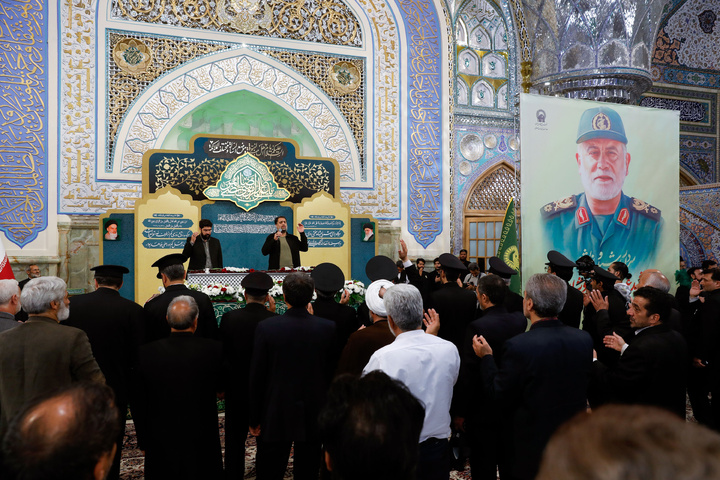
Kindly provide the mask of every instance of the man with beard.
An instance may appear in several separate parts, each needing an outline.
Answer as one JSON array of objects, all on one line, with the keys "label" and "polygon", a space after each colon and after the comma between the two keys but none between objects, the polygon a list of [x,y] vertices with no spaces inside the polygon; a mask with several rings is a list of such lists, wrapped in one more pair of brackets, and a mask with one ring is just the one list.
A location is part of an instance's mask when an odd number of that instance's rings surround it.
[{"label": "man with beard", "polygon": [[21,293],[21,302],[29,317],[26,322],[0,335],[0,433],[4,432],[10,419],[21,410],[24,404],[36,397],[46,394],[75,382],[86,381],[104,382],[104,377],[93,355],[87,335],[80,329],[58,324],[69,317],[69,300],[65,281],[56,277],[42,277],[29,281]]},{"label": "man with beard", "polygon": [[627,150],[628,141],[621,117],[614,109],[603,106],[589,109],[582,114],[578,128],[576,160],[584,192],[549,203],[541,208],[548,240],[552,246],[562,246],[572,259],[588,252],[595,260],[602,258],[604,264],[620,260],[631,267],[646,265],[653,259],[662,224],[662,219],[660,210],[642,200],[625,195],[622,190],[625,179],[628,174],[631,157]]},{"label": "man with beard", "polygon": [[222,268],[223,266],[221,245],[218,239],[211,237],[212,231],[212,221],[203,218],[199,223],[200,232],[194,232],[192,236],[188,238],[184,247],[182,254],[190,260],[187,270],[202,270],[208,268]]}]

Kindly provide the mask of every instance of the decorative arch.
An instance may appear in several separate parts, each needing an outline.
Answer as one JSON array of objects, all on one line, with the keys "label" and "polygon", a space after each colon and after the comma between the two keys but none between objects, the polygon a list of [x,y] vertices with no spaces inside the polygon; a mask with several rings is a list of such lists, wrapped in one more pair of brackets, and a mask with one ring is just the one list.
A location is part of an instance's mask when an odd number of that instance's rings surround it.
[{"label": "decorative arch", "polygon": [[680,183],[680,187],[696,186],[700,184],[696,178],[690,173],[682,167],[680,167],[679,176]]},{"label": "decorative arch", "polygon": [[470,192],[465,200],[464,207],[464,212],[499,213],[504,213],[509,201],[513,197],[516,190],[516,186],[519,181],[519,171],[516,176],[515,169],[506,161],[502,161],[487,169],[470,187]]},{"label": "decorative arch", "polygon": [[359,154],[350,129],[340,111],[314,84],[282,64],[268,57],[247,49],[239,49],[214,54],[189,62],[181,67],[157,79],[135,102],[127,111],[118,135],[118,146],[113,164],[118,171],[112,173],[139,180],[143,154],[151,149],[159,148],[166,133],[190,111],[205,101],[232,91],[246,89],[273,101],[293,114],[308,130],[314,138],[322,156],[328,156],[338,161],[342,180],[351,182],[360,178]]},{"label": "decorative arch", "polygon": [[467,249],[471,260],[484,264],[487,258],[496,255],[501,235],[505,211],[510,200],[514,197],[517,190],[517,181],[515,169],[505,161],[501,161],[487,169],[470,187],[470,191],[465,200],[463,212],[463,247]]}]

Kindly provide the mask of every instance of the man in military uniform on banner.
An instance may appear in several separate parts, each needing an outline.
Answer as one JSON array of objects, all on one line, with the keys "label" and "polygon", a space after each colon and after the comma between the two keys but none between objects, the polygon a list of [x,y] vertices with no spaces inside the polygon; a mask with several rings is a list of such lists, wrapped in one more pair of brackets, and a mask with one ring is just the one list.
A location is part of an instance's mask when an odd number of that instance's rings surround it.
[{"label": "man in military uniform on banner", "polygon": [[599,264],[607,265],[617,260],[626,263],[630,268],[646,266],[653,261],[662,226],[662,219],[660,210],[644,201],[627,195],[623,191],[623,186],[631,161],[631,156],[627,149],[628,141],[622,119],[615,110],[602,106],[589,109],[582,114],[578,128],[576,160],[584,192],[546,204],[541,209],[548,240],[554,249],[561,250],[572,259],[588,254]]}]

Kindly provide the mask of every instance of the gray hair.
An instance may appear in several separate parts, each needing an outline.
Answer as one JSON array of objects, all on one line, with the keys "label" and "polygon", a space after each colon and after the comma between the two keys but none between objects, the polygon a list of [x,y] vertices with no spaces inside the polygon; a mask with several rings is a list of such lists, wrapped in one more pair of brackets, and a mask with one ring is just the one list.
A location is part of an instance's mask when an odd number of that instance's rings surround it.
[{"label": "gray hair", "polygon": [[544,274],[534,274],[528,280],[525,287],[526,296],[533,301],[533,311],[541,318],[555,317],[563,309],[567,295],[567,283],[563,280],[555,275],[542,273]]},{"label": "gray hair", "polygon": [[421,327],[423,318],[423,304],[422,297],[419,291],[415,286],[408,284],[399,284],[388,288],[384,295],[383,300],[387,313],[402,332],[415,330]]},{"label": "gray hair", "polygon": [[[180,331],[189,329],[193,324],[199,313],[198,305],[193,297],[186,295],[182,295],[174,298],[170,303],[167,310],[167,321],[170,327]],[[177,304],[185,304],[186,308],[176,311],[173,307]]]},{"label": "gray hair", "polygon": [[0,305],[4,305],[10,302],[13,295],[17,295],[19,291],[18,282],[14,279],[5,279],[0,281]]},{"label": "gray hair", "polygon": [[183,264],[174,264],[161,269],[161,273],[166,275],[170,281],[181,280],[185,278],[185,269]]},{"label": "gray hair", "polygon": [[664,293],[668,293],[670,289],[670,283],[668,279],[665,275],[660,272],[651,272],[645,274],[644,284],[643,286],[656,288],[660,290]]},{"label": "gray hair", "polygon": [[29,314],[39,314],[52,309],[51,302],[63,302],[67,291],[67,287],[65,281],[57,277],[50,276],[40,277],[31,280],[26,284],[21,293],[21,303],[25,311]]}]

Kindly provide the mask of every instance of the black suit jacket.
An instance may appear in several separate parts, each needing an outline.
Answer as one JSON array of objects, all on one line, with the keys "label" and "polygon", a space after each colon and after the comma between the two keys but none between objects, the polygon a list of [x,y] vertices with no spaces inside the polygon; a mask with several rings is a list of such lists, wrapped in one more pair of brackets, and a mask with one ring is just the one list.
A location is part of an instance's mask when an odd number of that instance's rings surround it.
[{"label": "black suit jacket", "polygon": [[221,365],[222,347],[219,341],[196,337],[189,333],[171,333],[169,337],[141,346],[135,383],[133,412],[139,447],[145,450],[145,476],[148,480],[175,478],[179,479],[222,478],[222,459],[219,434],[216,395],[221,386]]},{"label": "black suit jacket", "polygon": [[523,313],[523,297],[520,295],[510,290],[509,287],[506,287],[506,293],[504,303],[505,308],[509,312],[516,312]]},{"label": "black suit jacket", "polygon": [[102,287],[91,293],[72,297],[69,319],[62,323],[83,330],[87,335],[95,358],[106,379],[106,383],[114,390],[116,402],[124,417],[128,401],[131,370],[137,360],[137,350],[143,338],[144,312],[141,306],[130,300],[121,297],[117,290]]},{"label": "black suit jacket", "polygon": [[152,341],[167,337],[171,331],[166,318],[168,306],[173,299],[182,295],[188,295],[194,298],[199,307],[199,317],[195,336],[216,339],[218,328],[217,322],[211,300],[207,295],[201,292],[189,289],[184,284],[175,284],[167,287],[164,293],[153,298],[144,305],[146,325],[146,342]]},{"label": "black suit jacket", "polygon": [[248,386],[250,366],[252,359],[255,329],[260,322],[277,314],[266,309],[264,305],[256,303],[249,303],[244,307],[225,313],[222,317],[219,329],[219,335],[223,345],[223,358],[224,370],[227,374],[226,387],[226,415],[242,417],[241,424],[247,427],[248,405]]},{"label": "black suit jacket", "polygon": [[604,337],[613,333],[616,333],[624,339],[630,338],[632,331],[627,314],[627,310],[625,306],[626,302],[625,298],[614,288],[607,292],[602,292],[609,302],[609,309],[596,312],[591,303],[584,310],[584,317],[582,329],[588,332],[593,339],[595,349],[598,355],[598,360],[609,366],[614,366],[617,362],[620,354],[616,351],[605,347],[603,341]]},{"label": "black suit jacket", "polygon": [[475,320],[468,325],[461,350],[462,359],[458,382],[456,384],[453,396],[453,415],[470,419],[474,422],[487,423],[495,423],[498,419],[497,410],[484,392],[480,374],[480,359],[475,353],[472,347],[473,336],[481,334],[493,349],[495,360],[498,366],[502,366],[502,356],[506,341],[524,332],[527,327],[527,320],[520,312],[508,312],[503,305],[489,307],[484,311],[482,317]]},{"label": "black suit jacket", "polygon": [[565,304],[562,311],[558,315],[558,319],[560,320],[566,325],[576,328],[580,328],[581,317],[583,309],[583,293],[571,285],[567,284],[567,296]]},{"label": "black suit jacket", "polygon": [[593,364],[593,382],[606,399],[611,402],[619,403],[653,405],[670,410],[684,419],[686,415],[686,375],[688,364],[687,348],[683,336],[667,325],[661,324],[643,330],[625,341],[629,345],[614,368],[609,368],[598,361]]},{"label": "black suit jacket", "polygon": [[[299,240],[297,236],[288,233],[286,237],[288,245],[291,251],[293,267],[301,266],[299,251],[305,252],[308,251],[308,241],[305,233],[301,232]],[[280,255],[280,240],[274,240],[274,233],[268,236],[261,250],[264,256],[269,255],[269,270],[275,270],[279,269]]]},{"label": "black suit jacket", "polygon": [[[194,244],[190,243],[191,237],[187,238],[182,254],[189,258],[188,270],[201,270],[205,269],[206,259],[206,254],[202,239],[198,235]],[[213,268],[222,268],[223,266],[221,245],[219,240],[211,236],[208,240],[211,264]]]},{"label": "black suit jacket", "polygon": [[477,297],[473,291],[463,289],[454,282],[450,282],[445,284],[431,295],[431,306],[438,312],[440,319],[440,328],[438,336],[455,344],[459,351],[462,351],[462,341],[468,324],[476,318]]},{"label": "black suit jacket", "polygon": [[481,373],[487,392],[493,395],[507,417],[511,423],[512,433],[512,443],[508,449],[513,477],[531,480],[536,474],[544,447],[555,430],[563,423],[586,408],[586,395],[592,368],[592,340],[587,333],[567,326],[557,319],[549,319],[534,323],[528,332],[516,336],[506,341],[502,364],[499,371],[492,355],[483,357],[480,363]]},{"label": "black suit jacket", "polygon": [[292,307],[284,315],[269,318],[261,322],[256,329],[253,356],[250,373],[250,427],[260,426],[263,441],[272,442],[317,440],[319,434],[317,420],[319,412],[324,402],[332,371],[330,359],[334,348],[335,324],[329,320],[311,315],[303,308]]},{"label": "black suit jacket", "polygon": [[334,360],[337,361],[350,336],[356,329],[356,313],[355,309],[347,305],[338,304],[334,299],[327,299],[318,297],[313,303],[313,315],[330,320],[334,322],[336,326],[336,343],[334,356]]}]

